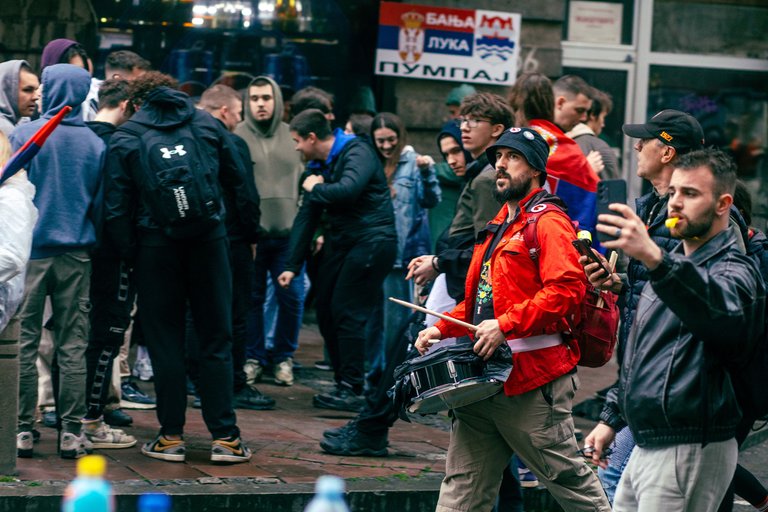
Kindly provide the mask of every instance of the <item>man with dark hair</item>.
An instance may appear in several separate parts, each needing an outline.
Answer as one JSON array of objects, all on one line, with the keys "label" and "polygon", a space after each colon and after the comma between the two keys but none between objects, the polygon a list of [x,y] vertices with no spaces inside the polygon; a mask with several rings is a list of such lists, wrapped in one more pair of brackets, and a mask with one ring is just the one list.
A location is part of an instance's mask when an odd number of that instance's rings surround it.
[{"label": "man with dark hair", "polygon": [[[156,438],[141,448],[145,456],[173,462],[184,462],[186,449],[182,435],[186,408],[185,369],[185,315],[190,310],[198,341],[200,374],[199,387],[204,421],[212,437],[211,462],[248,462],[252,454],[241,440],[232,403],[233,389],[232,362],[232,284],[223,200],[217,195],[192,198],[210,205],[209,216],[185,233],[172,230],[152,194],[171,193],[167,189],[153,188],[147,184],[152,173],[173,171],[179,173],[198,165],[197,174],[185,173],[203,189],[198,178],[204,172],[214,181],[209,187],[216,191],[229,189],[237,198],[238,214],[251,234],[258,230],[258,208],[243,192],[246,169],[222,125],[203,110],[196,109],[187,95],[168,86],[176,81],[157,72],[147,72],[131,82],[131,102],[138,112],[112,136],[107,163],[106,210],[106,230],[123,257],[134,260],[141,325],[153,364],[160,431]],[[166,146],[163,138],[177,141],[172,149]],[[172,192],[189,196],[183,189]]]},{"label": "man with dark hair", "polygon": [[[275,400],[261,393],[253,386],[249,386],[244,369],[246,362],[247,328],[247,319],[251,296],[254,255],[257,250],[258,232],[248,233],[247,226],[238,215],[235,196],[226,192],[224,197],[227,210],[227,231],[230,244],[230,261],[233,278],[233,289],[232,312],[233,334],[232,355],[234,382],[234,408],[265,410],[274,408]],[[242,120],[242,96],[229,86],[218,83],[203,92],[197,107],[208,112],[227,129],[229,138],[238,151],[245,168],[249,171],[245,177],[244,182],[247,193],[255,203],[259,204],[259,197],[251,171],[251,156],[247,145],[243,139],[232,132]]]},{"label": "man with dark hair", "polygon": [[[503,342],[512,349],[513,367],[501,393],[453,410],[453,419],[445,473],[436,510],[442,512],[461,510],[490,510],[498,494],[503,472],[514,453],[542,481],[564,509],[571,511],[610,511],[610,506],[594,473],[578,455],[571,409],[573,396],[578,386],[576,371],[579,351],[561,334],[569,329],[566,319],[577,310],[585,292],[585,280],[578,262],[578,254],[571,244],[576,233],[560,199],[543,190],[549,146],[534,129],[514,127],[507,130],[486,149],[486,157],[496,171],[495,197],[505,204],[477,238],[466,279],[466,297],[447,315],[478,327],[473,333],[456,324],[442,320],[420,332],[415,346],[424,355],[430,346],[430,340],[469,335],[473,343],[472,350],[486,361]],[[536,231],[538,246],[535,257],[529,256],[533,241],[528,239],[531,228]]]},{"label": "man with dark hair", "polygon": [[[91,254],[92,265],[90,295],[92,304],[90,315],[90,330],[86,355],[87,376],[86,380],[87,402],[88,409],[83,420],[85,432],[96,448],[120,448],[133,446],[137,441],[119,430],[110,429],[102,424],[113,426],[128,426],[134,420],[120,408],[121,399],[135,408],[151,409],[155,407],[155,401],[128,382],[112,387],[113,362],[120,356],[121,348],[126,343],[125,334],[131,320],[131,313],[135,299],[135,289],[129,264],[121,258],[114,244],[101,229],[98,234],[96,246]],[[121,80],[106,80],[101,83],[99,95],[100,107],[95,119],[85,124],[109,147],[110,139],[115,130],[132,115],[133,109],[129,102],[127,81]],[[123,351],[127,356],[128,348],[127,344]],[[122,388],[126,388],[126,393],[122,393]],[[103,221],[98,224],[103,227]]]},{"label": "man with dark hair", "polygon": [[565,132],[572,130],[578,123],[587,121],[587,113],[591,105],[592,87],[581,78],[575,75],[565,75],[554,82],[553,86],[555,110],[554,111],[554,123]]},{"label": "man with dark hair", "polygon": [[36,104],[40,97],[39,80],[27,62],[22,60],[13,60],[0,63],[0,131],[8,136],[23,117],[33,116],[36,108]]},{"label": "man with dark hair", "polygon": [[375,149],[365,139],[332,132],[328,120],[320,110],[310,109],[301,113],[292,120],[290,127],[297,151],[301,152],[306,160],[320,163],[317,173],[307,176],[302,185],[305,195],[292,229],[290,257],[277,281],[286,288],[300,272],[321,217],[325,215],[325,244],[320,259],[315,286],[318,322],[334,369],[337,386],[333,392],[319,394],[314,397],[314,406],[324,408],[357,411],[361,408],[364,379],[365,325],[372,315],[385,278],[395,261],[397,242],[392,204],[388,184]]},{"label": "man with dark hair", "polygon": [[593,151],[598,151],[602,159],[603,169],[599,173],[601,179],[614,179],[620,177],[620,170],[618,166],[618,160],[615,153],[607,143],[599,137],[605,125],[605,119],[612,109],[612,100],[608,94],[593,87],[591,94],[592,104],[587,114],[587,120],[578,124],[565,134],[575,140],[586,157]]},{"label": "man with dark hair", "polygon": [[454,299],[459,300],[463,297],[466,272],[470,260],[475,238],[496,213],[500,203],[494,199],[493,192],[495,188],[495,171],[485,155],[486,148],[494,143],[504,130],[513,124],[513,115],[507,103],[500,96],[489,93],[478,93],[464,97],[461,105],[459,122],[463,147],[475,160],[466,168],[467,182],[459,197],[455,214],[445,237],[444,251],[437,255],[424,255],[410,261],[408,278],[413,277],[416,283],[422,285],[435,279],[441,272],[445,272],[448,292]]},{"label": "man with dark hair", "polygon": [[333,96],[329,93],[319,88],[312,86],[308,86],[298,91],[291,97],[290,104],[290,109],[291,117],[294,117],[305,110],[312,109],[319,109],[325,116],[331,123],[335,118],[333,111]]},{"label": "man with dark hair", "polygon": [[134,79],[143,73],[151,69],[151,64],[145,59],[133,52],[125,50],[121,50],[108,53],[105,63],[105,77],[108,79],[120,78],[126,80],[130,80]]},{"label": "man with dark hair", "polygon": [[[247,89],[247,104],[243,121],[236,126],[234,133],[245,141],[249,149],[252,175],[261,199],[261,234],[254,264],[254,276],[245,369],[249,385],[253,386],[260,381],[267,366],[272,366],[275,384],[290,386],[294,384],[293,357],[298,345],[298,338],[302,320],[305,291],[303,274],[286,288],[277,285],[278,275],[283,271],[289,251],[289,242],[292,222],[298,210],[299,192],[299,181],[303,168],[300,156],[294,151],[288,124],[282,121],[283,99],[279,86],[268,76],[260,76],[251,81]],[[267,333],[264,310],[267,293],[267,279],[271,279],[278,307],[277,321],[272,349],[268,349],[266,341]]]},{"label": "man with dark hair", "polygon": [[[675,220],[670,229],[673,236],[683,241],[669,252],[654,244],[642,219],[624,204],[609,205],[616,214],[599,216],[598,231],[615,236],[616,240],[603,243],[607,248],[621,250],[644,265],[650,276],[637,306],[636,317],[623,352],[619,386],[608,395],[600,422],[584,441],[593,451],[593,462],[605,466],[602,454],[618,430],[627,424],[637,442],[619,483],[613,510],[660,510],[687,511],[715,509],[725,493],[736,468],[738,452],[735,431],[742,415],[727,366],[749,354],[764,326],[765,290],[755,262],[738,245],[736,228],[728,226],[736,179],[735,163],[718,149],[702,149],[680,157],[669,181],[668,215]],[[677,142],[677,137],[665,130],[667,142]]]}]

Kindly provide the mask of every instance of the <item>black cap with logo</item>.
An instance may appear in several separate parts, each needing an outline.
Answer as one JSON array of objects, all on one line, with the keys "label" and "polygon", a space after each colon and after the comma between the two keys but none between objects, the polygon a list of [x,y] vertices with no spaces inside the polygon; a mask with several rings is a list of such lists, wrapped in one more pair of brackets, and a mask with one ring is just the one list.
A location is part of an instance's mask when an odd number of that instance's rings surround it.
[{"label": "black cap with logo", "polygon": [[693,150],[702,148],[704,144],[704,134],[700,124],[694,117],[687,113],[671,109],[667,109],[658,113],[647,122],[643,124],[626,124],[621,128],[627,136],[642,139],[656,138],[667,145],[675,148],[679,155]]}]

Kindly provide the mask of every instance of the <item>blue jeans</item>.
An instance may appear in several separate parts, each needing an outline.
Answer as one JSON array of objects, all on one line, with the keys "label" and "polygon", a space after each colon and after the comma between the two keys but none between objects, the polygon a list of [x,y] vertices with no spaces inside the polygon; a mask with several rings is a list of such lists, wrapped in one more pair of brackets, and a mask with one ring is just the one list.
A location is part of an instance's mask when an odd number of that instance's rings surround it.
[{"label": "blue jeans", "polygon": [[[255,270],[252,291],[252,304],[249,314],[249,340],[246,350],[246,358],[256,359],[263,365],[280,362],[292,356],[298,347],[298,337],[302,319],[305,293],[303,271],[293,279],[290,286],[286,289],[277,284],[277,277],[283,272],[288,255],[289,245],[289,237],[264,238],[259,241],[254,266]],[[267,350],[265,342],[265,330],[264,307],[266,297],[267,279],[272,279],[278,306],[278,314],[272,350]]]}]

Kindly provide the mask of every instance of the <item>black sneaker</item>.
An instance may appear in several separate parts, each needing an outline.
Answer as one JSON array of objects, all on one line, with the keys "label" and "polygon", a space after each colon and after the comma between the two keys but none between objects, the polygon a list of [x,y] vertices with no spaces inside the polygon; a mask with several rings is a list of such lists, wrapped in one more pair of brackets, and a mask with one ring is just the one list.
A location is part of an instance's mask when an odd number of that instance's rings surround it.
[{"label": "black sneaker", "polygon": [[154,440],[143,445],[141,449],[141,453],[149,457],[170,462],[184,462],[186,449],[184,439],[174,440],[168,439],[159,434]]},{"label": "black sneaker", "polygon": [[133,422],[132,417],[126,413],[121,409],[116,409],[109,411],[104,411],[103,416],[104,422],[113,427],[123,427],[130,426]]},{"label": "black sneaker", "polygon": [[329,409],[354,412],[361,412],[364,405],[364,400],[362,396],[356,394],[350,389],[344,386],[338,386],[335,390],[329,393],[320,394],[313,396],[313,404],[315,407]]},{"label": "black sneaker", "polygon": [[348,430],[348,435],[326,438],[320,441],[321,448],[328,453],[336,455],[349,456],[365,456],[382,457],[387,456],[388,452],[387,447],[387,435],[377,435],[364,433],[359,431],[354,426]]},{"label": "black sneaker", "polygon": [[347,435],[351,432],[356,430],[357,419],[355,418],[343,426],[326,430],[322,433],[324,438],[333,438],[342,437]]},{"label": "black sneaker", "polygon": [[316,369],[326,371],[330,371],[332,368],[331,362],[327,360],[325,360],[315,361],[314,365]]},{"label": "black sneaker", "polygon": [[263,410],[269,410],[274,409],[276,403],[274,399],[268,396],[263,394],[250,386],[246,386],[240,391],[235,393],[233,397],[233,407],[240,409]]}]

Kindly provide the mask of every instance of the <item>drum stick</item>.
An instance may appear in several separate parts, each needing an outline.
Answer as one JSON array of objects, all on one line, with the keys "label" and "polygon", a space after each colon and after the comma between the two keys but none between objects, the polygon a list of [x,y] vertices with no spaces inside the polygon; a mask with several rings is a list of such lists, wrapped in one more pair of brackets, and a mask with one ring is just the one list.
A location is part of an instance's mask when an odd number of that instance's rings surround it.
[{"label": "drum stick", "polygon": [[451,317],[405,301],[393,297],[389,297],[389,300],[405,307],[440,318],[447,321],[460,325],[473,332],[477,330],[477,326]]},{"label": "drum stick", "polygon": [[[614,250],[611,254],[608,264],[608,268],[611,273],[613,273],[617,262],[618,256],[618,252]],[[604,303],[604,298],[603,300],[601,291],[601,296],[598,300],[596,305],[598,309],[599,308],[603,307]]]}]

